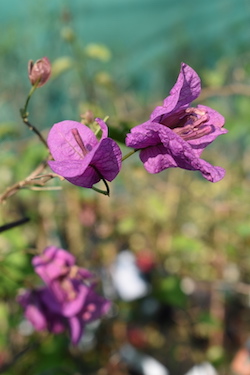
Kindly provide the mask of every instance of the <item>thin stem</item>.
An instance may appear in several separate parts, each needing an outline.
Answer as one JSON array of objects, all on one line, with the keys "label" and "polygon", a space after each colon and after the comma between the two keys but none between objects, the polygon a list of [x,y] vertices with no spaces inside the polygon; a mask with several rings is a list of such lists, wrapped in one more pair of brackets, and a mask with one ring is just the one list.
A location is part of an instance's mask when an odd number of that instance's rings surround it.
[{"label": "thin stem", "polygon": [[109,186],[107,182],[99,171],[95,166],[91,165],[90,165],[95,171],[99,176],[100,178],[103,182],[106,188],[106,191],[96,188],[92,186],[92,189],[100,193],[105,195],[110,196],[110,191]]},{"label": "thin stem", "polygon": [[[109,189],[106,191],[99,189],[93,186],[92,185],[92,189],[97,192],[102,194],[105,195],[109,196],[110,192],[109,193]],[[107,182],[104,180],[103,180],[103,181]]]},{"label": "thin stem", "polygon": [[44,144],[47,149],[48,149],[48,147],[47,143],[45,139],[35,126],[34,126],[29,122],[27,117],[25,117],[24,119],[23,117],[23,122],[28,126],[30,130],[34,132],[39,138],[42,143]]},{"label": "thin stem", "polygon": [[24,218],[20,219],[16,221],[0,226],[0,233],[2,232],[13,228],[26,223],[31,219],[28,218]]},{"label": "thin stem", "polygon": [[139,151],[139,149],[135,149],[133,150],[124,156],[123,155],[122,161],[126,160],[128,158],[134,154],[135,152]]},{"label": "thin stem", "polygon": [[[46,182],[55,177],[59,176],[53,173],[45,175],[40,175],[42,171],[46,168],[47,164],[47,162],[51,157],[50,155],[46,160],[41,163],[30,175],[23,180],[22,180],[7,188],[0,196],[0,203],[2,203],[10,197],[18,192],[19,190],[31,185],[38,184],[36,185],[44,186]],[[39,181],[35,182],[33,181],[37,179],[41,181]]]},{"label": "thin stem", "polygon": [[28,110],[27,112],[29,102],[31,97],[35,91],[38,86],[39,82],[40,82],[40,78],[39,78],[32,87],[27,97],[24,107],[20,109],[20,113],[23,121],[25,125],[27,125],[31,131],[32,131],[38,136],[40,140],[45,146],[48,149],[47,143],[45,139],[36,127],[31,124],[28,119],[28,114],[29,116]]},{"label": "thin stem", "polygon": [[24,108],[21,110],[24,116],[25,114],[26,116],[27,117],[28,117],[27,110],[30,99],[33,94],[38,86],[38,84],[40,80],[39,78],[36,83],[32,86],[26,100]]}]

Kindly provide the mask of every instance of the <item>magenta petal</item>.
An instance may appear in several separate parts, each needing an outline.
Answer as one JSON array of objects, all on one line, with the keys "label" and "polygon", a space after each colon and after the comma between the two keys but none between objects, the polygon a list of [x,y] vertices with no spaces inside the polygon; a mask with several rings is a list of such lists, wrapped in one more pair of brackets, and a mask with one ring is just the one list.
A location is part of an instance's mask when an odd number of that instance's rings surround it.
[{"label": "magenta petal", "polygon": [[47,248],[46,248],[42,254],[33,258],[32,263],[35,269],[35,272],[42,278],[44,282],[48,284],[57,277],[62,276],[65,272],[66,267],[74,265],[75,261],[75,257],[66,251],[62,249],[52,246]]},{"label": "magenta petal", "polygon": [[50,167],[53,171],[59,175],[63,176],[70,182],[78,186],[90,188],[96,183],[100,181],[100,176],[98,173],[90,164],[92,164],[92,160],[98,147],[95,147],[95,149],[84,157],[84,159],[77,161],[72,160],[62,161],[49,161],[48,163]]},{"label": "magenta petal", "polygon": [[75,316],[68,319],[70,330],[71,341],[73,345],[79,344],[78,343],[83,333],[83,327],[84,329],[83,321],[79,318]]},{"label": "magenta petal", "polygon": [[102,131],[102,135],[101,140],[108,137],[108,128],[106,124],[102,119],[98,118],[95,119],[95,120],[99,125]]},{"label": "magenta petal", "polygon": [[201,89],[201,84],[200,79],[198,75],[191,67],[184,63],[182,63],[179,75],[176,83],[173,87],[170,92],[170,96],[172,97],[172,101],[167,97],[164,101],[164,106],[168,106],[166,105],[174,102],[173,108],[177,106],[180,107],[188,104],[194,100],[199,96]]},{"label": "magenta petal", "polygon": [[79,268],[78,271],[78,275],[80,275],[82,279],[89,279],[94,278],[95,275],[91,272],[88,270],[84,268]]},{"label": "magenta petal", "polygon": [[202,159],[200,159],[200,166],[198,170],[202,173],[203,177],[207,179],[209,181],[214,183],[219,181],[224,178],[225,174],[225,169],[221,167],[215,166],[213,166],[207,162]]},{"label": "magenta petal", "polygon": [[149,147],[140,151],[140,158],[143,163],[145,168],[148,172],[153,174],[158,173],[168,168],[173,167],[177,167],[177,164],[166,148],[162,145],[160,143],[160,145]]},{"label": "magenta petal", "polygon": [[94,166],[100,173],[103,178],[109,181],[112,181],[116,177],[119,172],[121,168],[122,153],[118,145],[110,138],[104,138],[100,143],[100,145],[93,158],[92,163]]},{"label": "magenta petal", "polygon": [[[67,179],[81,176],[89,166],[88,160],[82,159],[83,160],[75,161],[48,161],[48,165],[49,165],[53,172],[66,178]],[[88,157],[88,159],[90,159],[91,160],[92,159]]]},{"label": "magenta petal", "polygon": [[50,264],[51,262],[60,261],[62,264],[73,265],[75,264],[75,257],[71,254],[63,249],[59,248],[55,246],[52,246],[45,248],[42,254],[38,255],[33,258],[32,263],[34,267],[40,266],[44,266]]},{"label": "magenta petal", "polygon": [[160,142],[160,138],[158,132],[158,126],[163,126],[157,123],[153,124],[149,121],[134,127],[129,131],[131,132],[127,134],[126,139],[126,145],[127,147],[131,147],[137,149],[142,149],[150,146],[159,144]]},{"label": "magenta petal", "polygon": [[71,178],[67,178],[68,181],[75,185],[87,188],[90,188],[95,184],[100,181],[101,178],[97,171],[91,166],[89,166],[84,172],[82,175],[73,177]]},{"label": "magenta petal", "polygon": [[82,307],[84,305],[90,290],[90,288],[84,285],[80,285],[78,290],[76,298],[71,301],[68,301],[62,304],[61,309],[61,314],[66,317],[70,317],[74,315],[78,314]]},{"label": "magenta petal", "polygon": [[30,322],[37,331],[45,330],[47,327],[47,322],[44,316],[41,311],[36,307],[38,306],[30,305],[26,308],[25,315],[25,316]]},{"label": "magenta petal", "polygon": [[56,161],[75,160],[79,160],[83,159],[83,155],[82,151],[80,147],[77,143],[72,133],[72,129],[77,129],[86,149],[90,152],[98,143],[97,139],[93,132],[86,126],[80,123],[73,121],[66,120],[58,123],[54,124],[50,131],[48,135],[47,143],[51,153],[53,157]]},{"label": "magenta petal", "polygon": [[184,63],[182,63],[179,75],[176,83],[171,90],[169,96],[164,99],[163,106],[159,106],[155,108],[150,117],[151,121],[158,121],[159,117],[163,115],[168,117],[176,112],[184,109],[188,107],[190,103],[198,97],[200,93],[201,89],[201,84],[199,76],[197,74],[191,67]]},{"label": "magenta petal", "polygon": [[191,146],[180,137],[172,132],[173,133],[171,139],[169,137],[169,129],[165,128],[166,129],[161,129],[160,134],[161,140],[163,144],[169,151],[176,163],[178,167],[189,170],[196,170],[201,172],[204,177],[208,180],[212,182],[216,182],[223,178],[225,173],[224,169],[220,167],[215,167],[203,160],[199,158]]},{"label": "magenta petal", "polygon": [[64,177],[70,182],[78,186],[90,188],[103,178],[112,181],[120,171],[122,155],[119,146],[112,139],[107,138],[108,130],[107,126],[103,120],[96,118],[102,132],[101,140],[98,140],[92,130],[83,124],[72,121],[63,121],[54,125],[50,131],[48,137],[48,145],[52,155],[55,160],[47,163],[53,171],[59,175]]},{"label": "magenta petal", "polygon": [[111,304],[111,302],[103,297],[98,295],[94,290],[90,290],[86,303],[85,308],[82,310],[81,315],[85,323],[89,323],[95,320],[99,319],[110,310]]}]

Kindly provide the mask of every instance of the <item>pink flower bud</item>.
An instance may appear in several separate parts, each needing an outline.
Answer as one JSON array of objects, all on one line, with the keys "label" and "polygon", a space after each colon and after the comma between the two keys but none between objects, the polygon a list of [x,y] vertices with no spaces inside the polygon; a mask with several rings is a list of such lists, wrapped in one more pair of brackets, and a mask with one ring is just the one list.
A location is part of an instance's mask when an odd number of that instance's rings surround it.
[{"label": "pink flower bud", "polygon": [[43,57],[43,58],[36,61],[35,64],[31,59],[28,63],[28,73],[29,79],[32,85],[33,85],[38,81],[37,87],[40,87],[44,85],[48,80],[51,74],[51,64],[48,58],[47,57]]}]

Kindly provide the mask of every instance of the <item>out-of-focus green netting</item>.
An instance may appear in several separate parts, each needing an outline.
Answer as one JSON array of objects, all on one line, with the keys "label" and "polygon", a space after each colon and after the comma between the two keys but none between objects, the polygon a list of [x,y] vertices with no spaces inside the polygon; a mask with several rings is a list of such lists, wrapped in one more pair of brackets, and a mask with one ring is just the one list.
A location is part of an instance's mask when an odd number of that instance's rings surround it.
[{"label": "out-of-focus green netting", "polygon": [[[27,1],[25,6],[16,0],[16,10],[7,3],[1,5],[0,21],[3,30],[0,42],[0,135],[1,139],[0,158],[1,193],[9,186],[25,178],[46,156],[46,151],[38,139],[25,128],[19,114],[30,88],[26,70],[27,60],[48,56],[53,64],[52,79],[34,94],[29,107],[30,119],[46,135],[52,123],[67,119],[80,120],[80,115],[90,108],[100,117],[110,116],[108,122],[116,139],[120,130],[146,121],[151,111],[168,93],[178,74],[181,60],[189,63],[201,77],[204,89],[198,103],[210,106],[224,115],[229,133],[220,137],[204,151],[202,157],[213,164],[223,166],[227,172],[223,180],[213,185],[202,178],[199,173],[170,169],[158,175],[149,175],[144,169],[137,154],[125,161],[120,175],[111,184],[111,198],[54,179],[43,189],[31,190],[23,189],[11,197],[0,207],[0,226],[28,216],[28,223],[0,234],[0,371],[7,375],[84,374],[109,375],[134,374],[128,365],[120,363],[118,354],[121,347],[128,342],[143,352],[152,355],[170,369],[172,375],[182,375],[195,363],[206,360],[217,366],[219,374],[229,374],[229,365],[235,353],[248,337],[250,327],[249,314],[250,268],[250,204],[249,200],[250,152],[249,122],[250,118],[250,57],[247,44],[250,36],[248,17],[249,3],[231,0],[203,2],[197,1],[96,1],[71,2]],[[53,336],[46,333],[32,333],[26,328],[21,309],[15,300],[17,293],[40,283],[31,266],[32,256],[51,244],[61,246],[76,255],[79,264],[96,272],[102,283],[104,274],[121,250],[128,249],[144,259],[149,255],[154,267],[147,277],[151,289],[148,296],[130,303],[115,299],[112,316],[104,320],[93,338],[81,348],[70,347],[67,335]],[[53,191],[45,188],[61,188]]]}]

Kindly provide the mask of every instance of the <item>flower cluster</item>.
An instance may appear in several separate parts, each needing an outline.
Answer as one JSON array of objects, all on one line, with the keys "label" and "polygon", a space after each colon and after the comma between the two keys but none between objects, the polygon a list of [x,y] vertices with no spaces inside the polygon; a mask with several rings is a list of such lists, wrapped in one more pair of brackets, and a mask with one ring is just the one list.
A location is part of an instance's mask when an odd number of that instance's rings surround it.
[{"label": "flower cluster", "polygon": [[41,278],[46,285],[26,292],[18,297],[19,302],[25,310],[25,316],[37,331],[47,330],[53,333],[57,334],[69,329],[72,343],[77,345],[83,333],[86,324],[98,319],[108,311],[110,307],[110,302],[96,293],[94,289],[95,285],[94,279],[94,275],[89,271],[76,265],[74,256],[62,249],[52,246],[45,249],[42,255],[35,256],[32,263],[36,272]]},{"label": "flower cluster", "polygon": [[[182,63],[180,72],[177,81],[161,106],[156,107],[152,113],[149,120],[142,124],[135,126],[126,137],[126,145],[140,151],[140,158],[148,172],[154,174],[171,167],[177,167],[189,170],[200,171],[205,178],[213,183],[223,179],[225,172],[223,168],[211,165],[200,157],[204,149],[220,135],[228,131],[223,128],[224,118],[218,112],[204,105],[193,107],[189,104],[198,97],[201,91],[201,84],[199,76],[190,66]],[[120,149],[113,139],[107,138],[107,125],[100,119],[96,119],[102,131],[102,137],[99,142],[94,133],[85,125],[72,121],[63,121],[54,125],[48,134],[48,145],[54,160],[48,163],[54,172],[76,185],[89,188],[102,179],[112,181],[120,171],[122,158]]]}]

